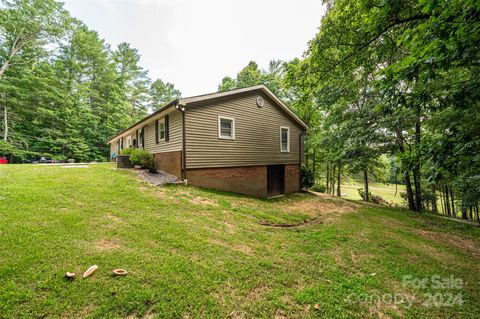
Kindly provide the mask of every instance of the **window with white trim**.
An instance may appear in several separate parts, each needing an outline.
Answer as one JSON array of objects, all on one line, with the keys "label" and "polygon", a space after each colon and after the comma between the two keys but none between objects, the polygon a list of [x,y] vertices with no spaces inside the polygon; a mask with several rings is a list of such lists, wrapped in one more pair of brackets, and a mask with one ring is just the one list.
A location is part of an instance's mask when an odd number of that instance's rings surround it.
[{"label": "window with white trim", "polygon": [[280,127],[280,146],[281,152],[290,152],[290,128],[288,127]]},{"label": "window with white trim", "polygon": [[227,117],[219,116],[218,119],[218,137],[221,139],[235,139],[235,120],[236,119]]},{"label": "window with white trim", "polygon": [[165,117],[162,117],[162,118],[158,120],[158,140],[161,141],[165,141],[166,137],[166,132]]},{"label": "window with white trim", "polygon": [[143,148],[144,140],[144,129],[142,128],[137,130],[137,138],[138,136],[137,144],[137,148]]}]

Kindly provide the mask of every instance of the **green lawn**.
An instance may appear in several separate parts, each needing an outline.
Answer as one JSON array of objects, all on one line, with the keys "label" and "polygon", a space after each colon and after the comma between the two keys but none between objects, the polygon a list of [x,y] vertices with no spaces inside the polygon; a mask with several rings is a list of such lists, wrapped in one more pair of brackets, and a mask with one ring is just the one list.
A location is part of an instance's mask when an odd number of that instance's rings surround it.
[{"label": "green lawn", "polygon": [[[368,206],[338,199],[299,194],[273,200],[262,200],[185,186],[153,187],[137,179],[133,172],[118,170],[107,163],[80,168],[68,168],[34,165],[3,165],[0,169],[0,318],[137,318],[318,318],[477,318],[480,311],[480,228],[401,210]],[[427,280],[433,275],[463,279],[461,289],[433,289],[431,282],[425,288],[402,284],[404,276]],[[429,294],[437,294],[447,302],[450,295],[461,295],[462,305],[425,305]],[[69,282],[62,277],[67,270],[80,274],[94,263],[100,267],[92,277]],[[390,302],[387,297],[394,294],[410,299],[412,304]],[[387,296],[383,302],[358,301],[363,296]],[[113,268],[124,268],[130,273],[125,277],[110,276]],[[270,226],[306,223],[303,227],[284,228]]]},{"label": "green lawn", "polygon": [[[387,184],[375,182],[369,182],[369,188],[370,192],[374,195],[380,196],[390,204],[399,206],[405,204],[404,200],[401,198],[400,193],[405,191],[405,186],[403,185]],[[362,199],[358,193],[358,188],[364,188],[363,181],[352,180],[341,185],[341,190],[342,196],[349,199],[360,200]]]}]

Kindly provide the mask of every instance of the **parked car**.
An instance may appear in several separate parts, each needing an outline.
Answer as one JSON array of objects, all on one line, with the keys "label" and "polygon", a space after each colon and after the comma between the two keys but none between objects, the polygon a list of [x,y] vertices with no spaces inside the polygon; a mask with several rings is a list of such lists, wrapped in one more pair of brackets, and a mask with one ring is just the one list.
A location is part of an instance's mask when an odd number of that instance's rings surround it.
[{"label": "parked car", "polygon": [[51,158],[45,157],[41,156],[43,157],[36,158],[36,159],[31,162],[35,164],[40,163],[51,163],[53,162]]},{"label": "parked car", "polygon": [[0,164],[8,164],[8,162],[7,158],[3,157],[0,157]]}]

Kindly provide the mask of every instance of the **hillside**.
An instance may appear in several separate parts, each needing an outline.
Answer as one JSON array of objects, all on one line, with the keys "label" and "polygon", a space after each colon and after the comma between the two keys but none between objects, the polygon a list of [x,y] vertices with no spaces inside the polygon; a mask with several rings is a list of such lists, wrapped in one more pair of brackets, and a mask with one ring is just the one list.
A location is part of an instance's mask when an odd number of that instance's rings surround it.
[{"label": "hillside", "polygon": [[[480,292],[477,286],[480,281],[480,228],[403,210],[386,208],[302,193],[268,201],[184,186],[154,187],[138,179],[133,172],[118,170],[109,163],[80,167],[25,165],[3,165],[0,169],[0,231],[2,242],[0,249],[0,318],[30,317],[153,318],[367,318],[475,318],[480,310]],[[434,282],[453,278],[457,284],[453,289],[435,287]],[[81,279],[81,274],[93,263],[100,267],[89,279]],[[124,268],[130,273],[125,277],[112,277],[111,270],[115,268]],[[66,271],[74,271],[78,276],[73,282],[63,278]],[[425,288],[412,283],[414,279],[426,280]],[[427,303],[435,293],[438,304]]]}]

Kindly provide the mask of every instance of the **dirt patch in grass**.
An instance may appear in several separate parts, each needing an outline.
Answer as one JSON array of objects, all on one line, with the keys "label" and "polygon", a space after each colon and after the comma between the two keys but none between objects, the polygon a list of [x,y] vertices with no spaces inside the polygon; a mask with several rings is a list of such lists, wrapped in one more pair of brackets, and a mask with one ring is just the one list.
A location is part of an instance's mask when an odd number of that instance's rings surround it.
[{"label": "dirt patch in grass", "polygon": [[194,204],[201,205],[205,205],[218,206],[217,202],[214,201],[210,199],[206,198],[199,197],[195,196],[196,197],[190,198],[190,201]]},{"label": "dirt patch in grass", "polygon": [[368,308],[369,312],[372,317],[375,317],[381,319],[403,318],[404,317],[402,313],[394,303],[389,303],[379,302]]},{"label": "dirt patch in grass", "polygon": [[253,249],[249,246],[242,244],[234,244],[223,241],[216,239],[209,239],[208,242],[212,244],[231,249],[235,251],[241,252],[247,255],[249,255],[253,254]]},{"label": "dirt patch in grass", "polygon": [[112,250],[119,249],[121,246],[118,240],[114,239],[101,239],[95,242],[95,249],[99,251],[108,251]]},{"label": "dirt patch in grass", "polygon": [[262,299],[265,298],[265,294],[266,294],[272,291],[272,290],[270,287],[262,285],[263,286],[258,286],[253,288],[248,294],[247,299],[250,300],[257,301]]},{"label": "dirt patch in grass", "polygon": [[313,198],[309,200],[296,201],[289,203],[289,209],[295,210],[299,210],[307,212],[322,213],[337,212],[342,213],[346,213],[354,211],[361,206],[356,204],[341,200],[335,201],[325,200]]},{"label": "dirt patch in grass", "polygon": [[364,252],[359,251],[355,251],[351,250],[350,253],[350,259],[353,264],[356,264],[362,262],[362,261],[373,257],[372,255]]},{"label": "dirt patch in grass", "polygon": [[277,319],[288,319],[287,315],[281,310],[279,309],[278,308],[275,312],[274,318]]},{"label": "dirt patch in grass", "polygon": [[123,222],[122,218],[119,217],[112,214],[109,214],[106,216],[110,221],[118,223],[122,223]]},{"label": "dirt patch in grass", "polygon": [[222,225],[224,226],[224,229],[227,233],[232,234],[236,233],[237,228],[238,227],[233,224],[225,221],[222,221]]},{"label": "dirt patch in grass", "polygon": [[129,314],[129,315],[124,318],[126,319],[139,319],[137,318],[146,319],[151,319],[155,318],[155,315],[153,311],[152,310],[148,310],[143,316],[139,316],[139,315],[135,313]]},{"label": "dirt patch in grass", "polygon": [[414,231],[416,234],[423,237],[434,241],[440,243],[457,248],[470,254],[480,259],[480,246],[472,240],[463,238],[459,236],[451,234],[442,233],[423,230]]},{"label": "dirt patch in grass", "polygon": [[333,252],[333,256],[337,265],[343,268],[344,266],[345,268],[345,263],[343,258],[342,255],[342,251],[338,246]]},{"label": "dirt patch in grass", "polygon": [[87,305],[82,309],[80,310],[75,314],[68,313],[64,314],[58,318],[66,319],[77,318],[86,318],[92,315],[96,308],[96,306],[94,305]]},{"label": "dirt patch in grass", "polygon": [[300,200],[288,200],[282,203],[285,206],[281,209],[286,213],[305,213],[313,219],[318,219],[321,215],[323,223],[329,223],[337,219],[340,215],[353,212],[360,208],[361,205],[340,199],[337,199],[328,197],[312,195],[301,195]]}]

